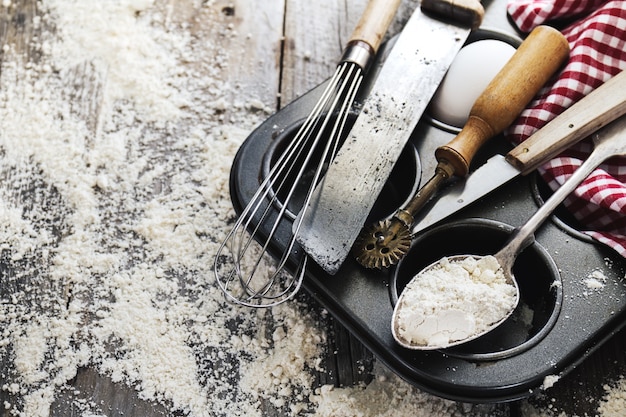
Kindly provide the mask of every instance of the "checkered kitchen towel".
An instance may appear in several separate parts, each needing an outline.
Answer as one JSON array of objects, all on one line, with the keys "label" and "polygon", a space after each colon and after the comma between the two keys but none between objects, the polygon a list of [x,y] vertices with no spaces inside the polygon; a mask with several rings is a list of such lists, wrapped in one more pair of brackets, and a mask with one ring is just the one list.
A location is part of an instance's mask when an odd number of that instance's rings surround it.
[{"label": "checkered kitchen towel", "polygon": [[[552,24],[556,26],[562,22],[571,22],[561,30],[570,44],[570,59],[553,84],[546,86],[507,131],[506,137],[517,144],[524,140],[563,111],[626,67],[626,0],[510,0],[507,6],[507,12],[522,32],[529,32],[539,24]],[[620,254],[626,258],[626,157],[615,157],[608,160],[580,185],[564,204],[583,226],[585,233],[616,250]],[[581,164],[592,149],[590,140],[586,139],[539,169],[540,174],[553,190],[558,188]]]}]

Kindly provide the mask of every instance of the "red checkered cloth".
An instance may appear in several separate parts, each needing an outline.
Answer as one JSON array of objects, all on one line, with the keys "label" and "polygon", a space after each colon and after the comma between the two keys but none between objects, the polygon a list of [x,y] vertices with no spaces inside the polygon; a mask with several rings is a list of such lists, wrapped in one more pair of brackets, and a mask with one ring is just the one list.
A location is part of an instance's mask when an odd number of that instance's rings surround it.
[{"label": "red checkered cloth", "polygon": [[[540,24],[550,24],[557,26],[563,22],[571,22],[560,30],[568,41],[571,49],[569,61],[562,71],[555,77],[555,81],[544,88],[506,132],[506,137],[514,143],[520,143],[559,114],[626,67],[626,1],[586,0],[510,0],[507,6],[507,12],[521,31],[527,33]],[[597,169],[563,203],[584,228],[583,232],[614,249],[626,258],[626,157],[615,157],[608,160]],[[582,163],[592,150],[591,139],[587,138],[539,169],[539,173],[552,189],[558,188]]]}]

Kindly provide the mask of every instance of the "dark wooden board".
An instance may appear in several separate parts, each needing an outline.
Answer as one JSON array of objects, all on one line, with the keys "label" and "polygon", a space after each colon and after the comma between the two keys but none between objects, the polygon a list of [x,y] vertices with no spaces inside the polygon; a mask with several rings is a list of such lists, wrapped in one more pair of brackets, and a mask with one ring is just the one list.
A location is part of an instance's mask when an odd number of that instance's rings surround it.
[{"label": "dark wooden board", "polygon": [[[254,100],[274,106],[276,110],[324,80],[331,74],[345,42],[366,4],[365,0],[352,1],[326,0],[321,3],[309,0],[261,1],[254,0],[214,1],[204,16],[197,16],[182,4],[164,1],[156,1],[157,7],[165,7],[172,3],[174,18],[189,24],[193,35],[213,44],[216,56],[227,61],[231,69],[224,81],[239,87],[227,91],[238,96],[225,98],[229,102]],[[541,408],[564,411],[568,415],[594,415],[605,392],[604,384],[609,384],[626,375],[626,331],[621,331],[544,394],[530,399],[529,403]],[[167,404],[158,404],[142,400],[134,389],[100,374],[93,367],[85,367],[58,393],[50,412],[51,416],[80,416],[86,410],[73,407],[78,402],[93,404],[92,412],[104,412],[108,416],[169,416],[182,414],[170,411]],[[315,374],[315,385],[349,386],[369,382],[375,358],[358,340],[329,315],[308,294],[302,294],[299,299],[308,304],[311,311],[327,329],[328,339],[320,371]],[[41,34],[40,27],[33,23],[40,14],[36,0],[13,0],[11,7],[0,7],[0,45],[11,45],[15,51],[25,57],[24,62],[37,62],[39,52],[33,45],[33,38]],[[75,69],[70,76],[75,84],[74,111],[85,119],[89,127],[95,130],[98,118],[101,79],[88,63]],[[524,404],[520,402],[486,407],[488,415],[521,416]],[[21,397],[0,389],[0,416],[12,416],[5,403],[21,404]],[[397,32],[417,1],[404,1],[391,32]],[[3,357],[0,363],[0,385],[12,376],[11,357]],[[0,291],[3,296],[10,296],[16,281],[7,282],[6,275],[0,280]],[[224,36],[226,29],[248,34],[256,42],[242,42],[240,37]],[[499,6],[489,17],[489,23],[502,21],[503,8]],[[36,271],[19,271],[33,282],[37,282]],[[14,199],[23,198],[29,190],[17,188]],[[58,289],[62,297],[72,297],[63,289]],[[11,180],[11,176],[5,172],[2,180]],[[57,231],[62,234],[63,224],[58,224]]]}]

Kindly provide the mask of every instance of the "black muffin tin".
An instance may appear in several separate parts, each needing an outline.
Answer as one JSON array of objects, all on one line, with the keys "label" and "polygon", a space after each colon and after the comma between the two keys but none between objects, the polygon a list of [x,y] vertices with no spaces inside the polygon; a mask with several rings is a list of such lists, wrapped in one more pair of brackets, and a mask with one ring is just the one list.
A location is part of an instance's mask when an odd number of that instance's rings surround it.
[{"label": "black muffin tin", "polygon": [[[626,324],[626,304],[625,261],[612,250],[595,243],[576,229],[575,224],[562,209],[537,231],[536,241],[519,256],[514,268],[521,290],[521,303],[515,313],[497,330],[467,344],[440,351],[413,351],[402,348],[392,339],[390,322],[394,304],[400,291],[420,268],[446,255],[465,253],[483,254],[494,253],[500,248],[513,228],[522,224],[534,213],[548,191],[535,175],[516,179],[440,223],[416,236],[410,251],[398,266],[386,271],[364,269],[350,257],[335,276],[330,276],[311,262],[302,286],[385,364],[403,378],[422,389],[446,398],[471,402],[498,402],[525,398],[541,388],[546,376],[563,376]],[[238,214],[251,198],[276,154],[306,117],[323,89],[323,83],[266,120],[245,141],[236,156],[231,173],[231,197]],[[455,130],[432,120],[425,114],[414,132],[368,222],[389,215],[413,193],[422,177],[429,177],[434,171],[433,149],[455,137]],[[272,242],[274,254],[281,254],[291,230],[292,218],[288,216],[282,222]],[[495,152],[504,153],[511,147],[500,137],[492,140],[475,158],[475,167]],[[519,41],[515,32],[483,29],[473,33],[468,41],[485,38],[499,38],[514,43]],[[600,270],[605,280],[601,289],[590,289],[584,281],[596,270]],[[371,72],[363,90],[365,96],[393,40],[380,51],[380,60]]]}]

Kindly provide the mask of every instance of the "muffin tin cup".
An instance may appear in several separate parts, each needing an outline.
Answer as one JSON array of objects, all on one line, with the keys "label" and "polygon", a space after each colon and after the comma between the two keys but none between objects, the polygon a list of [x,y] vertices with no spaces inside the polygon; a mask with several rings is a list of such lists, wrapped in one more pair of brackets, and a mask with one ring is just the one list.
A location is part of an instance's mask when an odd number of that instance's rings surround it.
[{"label": "muffin tin cup", "polygon": [[[554,212],[553,216],[551,218],[554,224],[556,225],[569,235],[577,239],[590,243],[594,243],[594,239],[580,231],[580,225],[571,212],[570,214],[562,203]],[[543,205],[547,199],[551,196],[552,192],[549,187],[541,178],[538,174],[533,176],[531,187],[532,194],[534,199],[539,206]]]},{"label": "muffin tin cup", "polygon": [[[523,352],[536,344],[551,330],[559,314],[563,296],[561,280],[558,269],[552,258],[542,246],[535,242],[520,254],[514,266],[513,271],[520,289],[520,303],[509,318],[494,330],[470,342],[446,349],[446,354],[473,361],[490,361],[500,359]],[[430,264],[446,256],[459,255],[487,255],[496,253],[505,243],[514,228],[504,223],[485,219],[470,219],[446,224],[432,229],[418,236],[414,241],[408,253],[394,270],[389,288],[392,307],[396,304],[401,291],[417,273]]]}]

